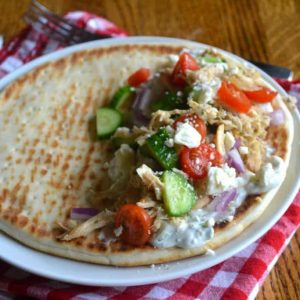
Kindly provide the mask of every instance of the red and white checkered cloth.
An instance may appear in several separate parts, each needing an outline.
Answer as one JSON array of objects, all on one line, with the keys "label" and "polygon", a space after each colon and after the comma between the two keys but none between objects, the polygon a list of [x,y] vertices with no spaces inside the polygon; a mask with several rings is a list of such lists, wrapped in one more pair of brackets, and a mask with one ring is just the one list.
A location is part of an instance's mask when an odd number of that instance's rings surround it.
[{"label": "red and white checkered cloth", "polygon": [[[161,283],[134,287],[96,287],[82,286],[58,282],[34,275],[16,268],[0,260],[0,300],[14,299],[16,295],[23,298],[26,296],[41,299],[66,300],[71,299],[75,300],[92,299],[112,299],[116,300],[139,299],[202,299],[207,300],[228,299],[233,300],[254,299],[264,280],[300,225],[300,191],[293,203],[273,228],[257,241],[239,253],[222,263],[203,271],[178,279]],[[50,40],[42,34],[34,31],[31,27],[27,27],[17,36],[10,41],[0,52],[0,77],[4,76],[32,59],[62,47],[56,41]],[[78,26],[83,27],[94,32],[108,34],[112,36],[126,36],[126,32],[104,19],[85,12],[73,12],[66,15],[66,18]],[[281,82],[284,88],[292,94],[300,99],[300,82]]]}]

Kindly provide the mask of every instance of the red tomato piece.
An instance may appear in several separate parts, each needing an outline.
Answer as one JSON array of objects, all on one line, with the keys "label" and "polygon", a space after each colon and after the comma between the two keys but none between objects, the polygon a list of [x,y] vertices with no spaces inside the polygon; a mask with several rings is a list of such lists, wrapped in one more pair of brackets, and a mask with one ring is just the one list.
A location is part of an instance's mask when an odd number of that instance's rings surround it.
[{"label": "red tomato piece", "polygon": [[221,87],[219,88],[218,93],[219,100],[222,105],[233,111],[240,113],[247,113],[250,109],[252,104],[248,97],[245,94],[245,93],[238,88],[233,84],[225,81],[222,81]]},{"label": "red tomato piece", "polygon": [[173,128],[176,129],[178,123],[187,123],[194,127],[200,134],[201,135],[201,139],[202,143],[205,139],[206,135],[206,127],[205,123],[197,114],[193,113],[189,114],[183,115],[178,118],[173,125]]},{"label": "red tomato piece", "polygon": [[134,73],[128,78],[128,84],[134,87],[137,87],[148,80],[150,76],[150,70],[147,68],[141,68]]},{"label": "red tomato piece", "polygon": [[223,162],[223,158],[221,154],[213,147],[207,144],[202,144],[196,148],[191,148],[183,147],[180,153],[180,161],[181,169],[191,178],[196,180],[205,178],[207,175],[209,162],[214,166],[220,166]]},{"label": "red tomato piece", "polygon": [[149,215],[146,210],[134,204],[126,204],[121,206],[117,212],[115,219],[115,225],[118,229],[118,227],[122,226],[122,232],[120,237],[123,242],[135,246],[141,246],[148,242],[150,238],[151,234],[151,229],[152,221]]},{"label": "red tomato piece", "polygon": [[266,87],[261,86],[259,89],[255,90],[243,91],[248,98],[253,101],[261,103],[266,103],[270,102],[277,96],[278,92],[272,90]]},{"label": "red tomato piece", "polygon": [[190,70],[194,71],[199,69],[199,64],[198,66],[197,62],[194,57],[190,54],[186,52],[184,52],[180,54],[179,59],[175,66],[171,77],[174,84],[179,87],[185,87],[186,83],[186,70]]}]

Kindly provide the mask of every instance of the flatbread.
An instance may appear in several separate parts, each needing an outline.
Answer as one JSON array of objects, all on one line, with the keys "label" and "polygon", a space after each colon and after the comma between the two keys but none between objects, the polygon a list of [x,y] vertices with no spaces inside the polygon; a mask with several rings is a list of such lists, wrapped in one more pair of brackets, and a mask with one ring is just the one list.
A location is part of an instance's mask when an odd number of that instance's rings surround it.
[{"label": "flatbread", "polygon": [[[273,198],[276,190],[257,197],[248,197],[243,206],[239,208],[233,221],[216,227],[216,236],[202,247],[190,249],[169,248],[159,249],[148,245],[137,248],[113,241],[107,248],[99,239],[97,230],[87,236],[68,241],[60,241],[56,238],[62,233],[59,224],[63,224],[68,220],[71,207],[89,207],[102,180],[106,176],[105,163],[111,156],[108,143],[94,140],[89,129],[98,107],[107,104],[113,93],[126,82],[128,75],[141,67],[148,67],[154,73],[167,64],[169,54],[177,53],[185,46],[151,45],[123,45],[76,52],[64,58],[42,65],[18,79],[3,90],[0,95],[0,230],[29,247],[48,253],[76,260],[100,264],[123,266],[133,266],[167,262],[205,253],[209,247],[214,250],[236,236],[259,217]],[[282,101],[279,105],[284,109],[287,119],[286,124],[269,133],[268,138],[271,144],[276,148],[277,154],[288,163],[293,132],[292,117]]]}]

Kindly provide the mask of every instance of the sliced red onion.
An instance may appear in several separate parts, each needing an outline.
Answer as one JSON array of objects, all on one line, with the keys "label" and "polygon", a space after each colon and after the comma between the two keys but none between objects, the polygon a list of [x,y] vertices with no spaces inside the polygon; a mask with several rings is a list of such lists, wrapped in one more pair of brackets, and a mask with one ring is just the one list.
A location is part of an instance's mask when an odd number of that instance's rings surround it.
[{"label": "sliced red onion", "polygon": [[229,166],[235,168],[238,173],[244,173],[245,171],[245,167],[242,159],[240,155],[240,154],[236,148],[232,148],[227,154],[227,162]]},{"label": "sliced red onion", "polygon": [[135,100],[133,104],[134,120],[135,124],[140,126],[145,125],[149,123],[152,111],[151,107],[154,102],[160,100],[166,91],[173,91],[173,88],[170,82],[169,76],[166,74],[160,74],[158,73],[156,77],[156,75],[145,85],[138,89],[137,94]]},{"label": "sliced red onion", "polygon": [[134,123],[139,126],[146,125],[147,125],[150,119],[151,112],[150,109],[151,98],[152,94],[150,89],[147,87],[145,87],[138,91],[137,95],[133,104],[134,119]]},{"label": "sliced red onion", "polygon": [[210,204],[210,207],[213,211],[218,212],[222,212],[226,211],[230,202],[234,200],[237,194],[237,190],[238,189],[234,188],[227,191],[225,191],[219,195],[216,196]]},{"label": "sliced red onion", "polygon": [[233,145],[233,149],[234,148],[238,149],[241,145],[241,140],[242,139],[238,138],[235,140],[235,144]]},{"label": "sliced red onion", "polygon": [[273,126],[275,126],[283,124],[285,121],[285,115],[284,111],[280,108],[279,108],[275,110],[270,114],[271,119],[270,122],[270,124]]},{"label": "sliced red onion", "polygon": [[94,208],[72,208],[70,216],[71,219],[78,220],[85,220],[90,218],[98,214],[99,212],[99,210]]}]

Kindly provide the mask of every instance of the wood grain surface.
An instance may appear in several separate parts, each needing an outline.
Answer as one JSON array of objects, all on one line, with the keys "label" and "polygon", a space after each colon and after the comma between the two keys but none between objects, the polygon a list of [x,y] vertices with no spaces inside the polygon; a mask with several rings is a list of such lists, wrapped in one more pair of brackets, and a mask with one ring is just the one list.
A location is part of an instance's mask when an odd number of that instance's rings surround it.
[{"label": "wood grain surface", "polygon": [[[127,30],[130,35],[154,35],[184,38],[201,42],[225,49],[245,58],[285,66],[293,70],[296,78],[300,76],[300,0],[169,0],[92,0],[88,1],[80,0],[41,0],[41,2],[57,13],[63,14],[71,10],[86,10],[102,16],[112,21],[121,27]],[[300,299],[300,232],[298,232],[293,239],[267,278],[257,297],[258,300],[268,299]],[[0,34],[7,40],[19,31],[24,25],[22,17],[30,1],[26,0],[0,0]]]}]

